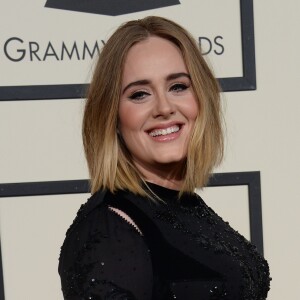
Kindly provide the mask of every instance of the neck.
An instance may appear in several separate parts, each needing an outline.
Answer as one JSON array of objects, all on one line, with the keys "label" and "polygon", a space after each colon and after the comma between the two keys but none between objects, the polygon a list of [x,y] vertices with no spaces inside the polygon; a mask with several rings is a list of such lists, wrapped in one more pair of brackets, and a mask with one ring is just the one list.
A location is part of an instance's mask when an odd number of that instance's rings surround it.
[{"label": "neck", "polygon": [[184,163],[180,162],[175,164],[174,163],[170,164],[163,164],[147,166],[136,163],[135,164],[138,169],[141,173],[145,181],[147,181],[167,188],[175,190],[180,190],[182,186],[184,177],[183,174],[183,169]]}]

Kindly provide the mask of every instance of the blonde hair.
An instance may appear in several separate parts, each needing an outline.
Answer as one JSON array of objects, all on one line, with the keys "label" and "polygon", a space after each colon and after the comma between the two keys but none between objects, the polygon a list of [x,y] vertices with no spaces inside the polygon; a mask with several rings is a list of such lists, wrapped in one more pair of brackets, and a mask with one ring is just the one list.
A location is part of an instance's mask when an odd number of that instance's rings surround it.
[{"label": "blonde hair", "polygon": [[113,192],[118,189],[126,189],[141,195],[147,194],[142,188],[143,180],[142,176],[135,166],[129,152],[118,136],[117,129],[119,103],[122,80],[122,73],[126,56],[129,50],[133,45],[146,39],[150,36],[157,36],[168,40],[175,44],[181,51],[187,68],[189,72],[193,89],[199,105],[199,112],[195,122],[194,130],[190,138],[186,162],[184,170],[184,179],[180,194],[184,192],[193,192],[196,187],[203,187],[207,182],[212,169],[221,161],[223,154],[222,115],[221,113],[220,92],[218,83],[202,56],[199,46],[186,30],[174,22],[161,17],[150,16],[139,20],[129,21],[118,28],[105,44],[100,54],[88,92],[83,121],[83,142],[91,180],[91,188],[92,194],[100,189],[107,189]]}]

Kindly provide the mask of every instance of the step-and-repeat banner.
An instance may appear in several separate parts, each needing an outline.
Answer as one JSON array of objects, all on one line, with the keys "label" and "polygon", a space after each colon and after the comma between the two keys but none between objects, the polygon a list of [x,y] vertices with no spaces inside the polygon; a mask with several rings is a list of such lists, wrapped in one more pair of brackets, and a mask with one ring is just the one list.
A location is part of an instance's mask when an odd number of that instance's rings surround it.
[{"label": "step-and-repeat banner", "polygon": [[[252,90],[256,88],[255,59],[252,0],[105,0],[26,0],[1,1],[0,8],[0,99],[0,106],[14,110],[20,104],[7,101],[58,99],[60,101],[22,102],[24,110],[16,122],[11,122],[11,114],[2,114],[0,129],[11,133],[15,140],[4,134],[5,149],[10,156],[22,153],[22,163],[11,162],[11,158],[0,168],[4,179],[0,184],[0,300],[39,299],[62,299],[57,268],[59,252],[65,233],[81,203],[89,197],[87,180],[71,180],[66,176],[74,171],[78,157],[76,151],[80,144],[72,134],[76,123],[80,123],[79,116],[75,116],[68,130],[64,121],[72,106],[77,105],[78,101],[69,102],[67,107],[65,99],[83,98],[85,89],[89,83],[94,64],[103,45],[118,26],[124,22],[150,15],[158,15],[174,20],[189,30],[201,47],[202,52],[219,80],[224,91],[237,91]],[[255,172],[215,174],[208,187],[199,192],[211,206],[263,252],[263,245],[260,188],[260,172]],[[59,181],[43,181],[48,176],[51,162],[59,178],[53,178]],[[67,157],[70,164],[56,163],[56,150],[60,156]],[[17,179],[7,183],[7,170],[13,170]],[[57,147],[55,143],[68,136],[68,145]],[[28,137],[30,147],[22,148],[24,136]],[[34,121],[45,115],[50,116],[37,125]],[[36,158],[30,152],[35,146],[40,152]],[[62,131],[53,128],[53,122],[66,130]],[[42,171],[35,166],[45,165]],[[52,109],[46,112],[49,102]],[[28,174],[20,175],[28,168]],[[34,128],[36,136],[30,132]],[[53,132],[59,138],[53,138]],[[42,147],[42,141],[48,145]],[[10,149],[18,149],[17,153]]]},{"label": "step-and-repeat banner", "polygon": [[44,1],[30,0],[26,1],[16,0],[11,0],[1,4],[0,15],[1,22],[0,41],[0,100],[11,100],[65,98],[79,98],[83,96],[86,85],[90,80],[93,63],[102,46],[114,30],[122,23],[132,19],[138,19],[148,15],[157,15],[169,18],[179,23],[189,30],[201,46],[203,54],[208,60],[220,80],[224,91],[255,89],[255,64],[253,34],[253,22],[252,1],[246,0],[179,0],[142,1],[138,0],[123,1],[119,0],[93,0],[89,1],[75,0],[52,0]]}]

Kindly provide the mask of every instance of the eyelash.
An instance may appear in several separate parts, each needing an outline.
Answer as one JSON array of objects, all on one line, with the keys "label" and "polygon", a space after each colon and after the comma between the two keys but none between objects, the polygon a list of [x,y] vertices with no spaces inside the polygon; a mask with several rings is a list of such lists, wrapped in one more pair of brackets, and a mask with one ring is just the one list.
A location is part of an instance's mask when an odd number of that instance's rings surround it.
[{"label": "eyelash", "polygon": [[185,84],[181,83],[177,83],[173,85],[172,85],[170,89],[171,90],[177,93],[178,93],[187,89],[189,87]]},{"label": "eyelash", "polygon": [[[174,91],[172,92],[179,93],[185,91],[189,86],[185,84],[181,83],[176,83],[170,87],[169,91]],[[150,95],[150,93],[143,91],[137,91],[130,95],[129,98],[133,100],[142,100],[146,97],[144,96]]]},{"label": "eyelash", "polygon": [[145,96],[150,95],[150,94],[144,91],[136,91],[138,92],[134,92],[131,96],[129,96],[130,99],[135,100],[142,100]]}]

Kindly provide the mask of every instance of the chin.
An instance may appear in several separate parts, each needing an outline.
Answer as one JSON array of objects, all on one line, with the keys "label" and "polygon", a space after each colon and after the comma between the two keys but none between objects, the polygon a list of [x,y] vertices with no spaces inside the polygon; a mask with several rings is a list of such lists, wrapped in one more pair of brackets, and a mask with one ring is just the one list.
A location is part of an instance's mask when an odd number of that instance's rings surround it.
[{"label": "chin", "polygon": [[163,155],[159,157],[156,161],[156,163],[163,164],[176,164],[181,162],[185,160],[186,159],[186,155],[181,155],[175,154],[177,155]]}]

